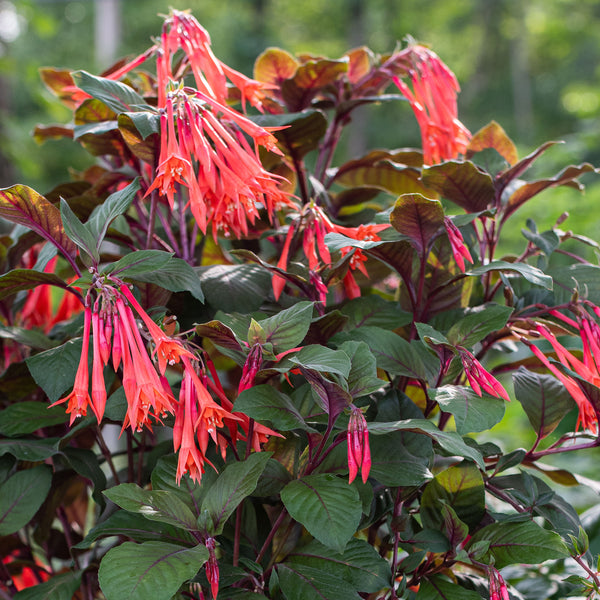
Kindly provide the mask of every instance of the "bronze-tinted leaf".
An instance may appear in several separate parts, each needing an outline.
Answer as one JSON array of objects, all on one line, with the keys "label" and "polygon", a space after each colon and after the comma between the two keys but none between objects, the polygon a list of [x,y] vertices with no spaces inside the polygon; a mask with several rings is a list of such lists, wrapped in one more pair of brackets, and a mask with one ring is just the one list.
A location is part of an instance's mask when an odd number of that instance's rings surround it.
[{"label": "bronze-tinted leaf", "polygon": [[422,255],[427,253],[436,237],[443,231],[444,223],[444,212],[440,202],[426,198],[419,194],[404,194],[397,200],[390,216],[390,222],[397,231],[409,238],[417,251]]},{"label": "bronze-tinted leaf", "polygon": [[441,196],[450,200],[468,212],[477,212],[485,210],[488,206],[494,203],[496,193],[491,176],[480,169],[471,162],[448,161],[440,164],[424,168],[422,174],[423,183],[428,187],[438,192]]},{"label": "bronze-tinted leaf", "polygon": [[0,189],[0,216],[14,223],[21,224],[32,230],[48,241],[54,244],[66,255],[74,256],[76,252],[76,245],[66,236],[58,208],[34,190],[24,185],[18,184],[8,188]]},{"label": "bronze-tinted leaf", "polygon": [[544,190],[552,187],[565,186],[573,187],[581,192],[584,186],[575,179],[584,173],[594,171],[594,167],[588,163],[584,163],[578,166],[572,166],[567,167],[554,177],[527,183],[521,186],[509,197],[505,215],[506,218],[516,211],[522,205],[527,201]]},{"label": "bronze-tinted leaf", "polygon": [[81,97],[85,97],[82,91],[77,88],[71,75],[71,71],[66,69],[46,68],[39,69],[41,79],[49,90],[54,93],[68,108],[75,109],[81,101]]},{"label": "bronze-tinted leaf", "polygon": [[279,87],[284,81],[293,77],[299,65],[298,61],[288,52],[279,48],[272,47],[266,49],[263,53],[259,55],[255,62],[254,69],[254,79]]},{"label": "bronze-tinted leaf", "polygon": [[59,125],[41,125],[37,124],[33,131],[33,137],[36,142],[40,144],[48,140],[53,140],[65,138],[73,138],[73,128],[69,126]]},{"label": "bronze-tinted leaf", "polygon": [[32,269],[16,269],[0,276],[0,300],[1,300],[20,291],[34,288],[44,284],[50,284],[61,287],[66,288],[67,284],[59,277],[55,274],[36,271]]},{"label": "bronze-tinted leaf", "polygon": [[349,51],[344,55],[349,59],[348,78],[351,83],[356,83],[363,77],[368,74],[371,69],[374,62],[374,56],[372,52],[369,48],[362,46]]},{"label": "bronze-tinted leaf", "polygon": [[348,66],[349,60],[346,58],[339,60],[323,59],[311,60],[300,66],[297,70],[293,78],[283,82],[281,87],[283,98],[290,111],[299,111],[308,107],[311,101],[317,93],[340,77],[340,76],[348,71]]},{"label": "bronze-tinted leaf", "polygon": [[516,147],[504,130],[497,122],[493,121],[474,134],[467,147],[466,158],[471,159],[474,154],[488,148],[495,149],[512,167],[518,160],[518,155]]},{"label": "bronze-tinted leaf", "polygon": [[154,134],[144,137],[135,124],[130,115],[135,114],[144,114],[142,113],[123,113],[118,116],[118,124],[119,130],[125,142],[133,154],[138,158],[149,164],[153,164],[155,156],[158,155],[158,136]]}]

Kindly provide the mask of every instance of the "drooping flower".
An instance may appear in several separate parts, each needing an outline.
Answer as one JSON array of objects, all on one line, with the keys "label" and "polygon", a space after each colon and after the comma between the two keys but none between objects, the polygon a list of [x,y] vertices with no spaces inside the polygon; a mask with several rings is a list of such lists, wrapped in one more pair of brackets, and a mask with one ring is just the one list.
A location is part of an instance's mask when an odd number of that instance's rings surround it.
[{"label": "drooping flower", "polygon": [[463,237],[460,231],[449,217],[444,217],[444,223],[451,246],[455,262],[464,274],[465,268],[465,260],[466,260],[473,264],[473,260],[468,249],[464,243]]},{"label": "drooping flower", "polygon": [[205,564],[206,575],[210,585],[213,600],[216,600],[219,587],[219,567],[215,552],[216,543],[214,537],[208,537],[205,542],[205,546],[209,552],[209,556],[208,560]]},{"label": "drooping flower", "polygon": [[[93,407],[93,403],[89,393],[89,367],[88,363],[89,353],[89,346],[92,316],[92,312],[91,307],[86,306],[84,313],[83,345],[79,365],[76,374],[72,392],[65,397],[49,406],[53,406],[67,402],[67,407],[66,412],[71,415],[70,421],[71,426],[77,417],[87,415],[88,405]],[[98,413],[95,407],[93,412]]]},{"label": "drooping flower", "polygon": [[502,576],[495,567],[489,566],[488,569],[488,578],[489,584],[490,600],[510,600],[506,584]]},{"label": "drooping flower", "polygon": [[366,420],[361,409],[351,404],[350,409],[350,415],[347,432],[349,484],[355,479],[360,469],[363,483],[367,481],[371,466],[371,460],[368,428]]},{"label": "drooping flower", "polygon": [[[330,233],[338,233],[355,240],[366,241],[378,241],[380,232],[390,226],[389,224],[376,224],[360,225],[356,227],[346,227],[333,223],[320,207],[313,203],[305,205],[302,211],[289,226],[283,248],[277,266],[282,269],[286,269],[289,259],[292,242],[296,234],[301,236],[301,244],[304,255],[308,260],[308,265],[312,277],[322,266],[330,265],[332,261],[330,253],[325,241],[325,234]],[[355,280],[352,271],[357,269],[368,277],[365,265],[366,257],[360,248],[348,246],[341,248],[342,257],[352,252],[349,264],[349,269],[343,281],[347,297],[351,299],[360,296],[360,289]],[[279,298],[285,284],[284,278],[279,275],[274,275],[272,284],[275,298]],[[318,286],[319,292],[323,298],[322,286]]]},{"label": "drooping flower", "polygon": [[259,371],[262,364],[262,346],[258,343],[253,345],[246,359],[242,372],[238,388],[238,394],[247,389],[251,388],[254,384],[254,380],[258,371]]},{"label": "drooping flower", "polygon": [[412,89],[397,76],[393,77],[394,82],[411,105],[420,128],[425,165],[429,165],[456,158],[458,154],[464,153],[471,135],[467,128],[457,118],[457,95],[460,89],[454,74],[432,50],[420,45],[414,45],[409,48],[409,57],[412,63],[409,73]]},{"label": "drooping flower", "polygon": [[482,396],[482,390],[493,396],[509,401],[511,401],[506,391],[497,379],[493,377],[467,349],[457,345],[458,354],[462,363],[467,378],[473,390],[480,396]]}]

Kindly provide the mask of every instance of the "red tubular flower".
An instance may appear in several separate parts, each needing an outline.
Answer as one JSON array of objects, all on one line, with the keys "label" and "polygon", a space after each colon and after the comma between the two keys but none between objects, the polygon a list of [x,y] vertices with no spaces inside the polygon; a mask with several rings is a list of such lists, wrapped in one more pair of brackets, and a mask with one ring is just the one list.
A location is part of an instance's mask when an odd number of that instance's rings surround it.
[{"label": "red tubular flower", "polygon": [[411,47],[412,68],[409,73],[413,89],[412,92],[407,84],[397,77],[393,78],[394,82],[411,105],[421,130],[424,164],[429,165],[456,158],[458,154],[464,153],[471,135],[464,125],[457,119],[457,94],[460,88],[454,74],[439,58],[435,53],[423,46],[417,45]]},{"label": "red tubular flower", "polygon": [[100,318],[98,312],[95,310],[92,315],[93,349],[92,386],[92,407],[99,424],[103,418],[107,397],[106,388],[103,373],[104,362],[102,358],[100,338],[104,328],[100,324]]},{"label": "red tubular flower", "polygon": [[363,484],[367,481],[371,466],[371,460],[368,428],[367,423],[361,410],[355,406],[351,405],[351,411],[349,420],[347,434],[348,454],[349,484],[355,479],[359,469],[361,470]]},{"label": "red tubular flower", "polygon": [[473,260],[467,247],[465,246],[463,237],[460,231],[449,217],[444,217],[444,223],[451,246],[454,258],[458,266],[463,273],[465,272],[465,265],[464,261],[466,260],[473,264]]},{"label": "red tubular flower", "polygon": [[469,351],[462,347],[458,346],[457,349],[468,380],[473,390],[480,396],[482,396],[482,390],[493,396],[509,401],[511,401],[506,391],[497,379],[494,378]]},{"label": "red tubular flower", "polygon": [[238,394],[247,389],[251,388],[254,384],[254,380],[257,373],[260,369],[262,364],[262,346],[259,344],[254,344],[251,349],[246,359],[243,370],[238,389]]},{"label": "red tubular flower", "polygon": [[62,403],[67,402],[67,407],[66,412],[71,415],[70,421],[71,426],[77,417],[86,415],[88,406],[94,406],[89,393],[89,368],[88,364],[89,350],[89,344],[92,316],[92,312],[91,307],[86,307],[84,313],[84,324],[82,352],[74,384],[73,391],[67,396],[49,406],[54,406]]}]

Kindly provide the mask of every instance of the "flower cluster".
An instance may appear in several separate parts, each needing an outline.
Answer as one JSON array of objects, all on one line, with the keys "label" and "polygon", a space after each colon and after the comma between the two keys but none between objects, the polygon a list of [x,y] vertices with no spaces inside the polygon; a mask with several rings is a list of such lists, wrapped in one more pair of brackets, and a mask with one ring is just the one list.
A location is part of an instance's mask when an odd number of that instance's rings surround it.
[{"label": "flower cluster", "polygon": [[481,397],[483,391],[493,396],[509,401],[511,401],[506,391],[499,381],[490,374],[473,355],[473,354],[463,347],[457,346],[458,355],[461,361],[468,381],[474,391]]},{"label": "flower cluster", "polygon": [[[71,424],[77,417],[86,415],[90,407],[99,422],[103,419],[107,396],[103,370],[111,363],[115,372],[120,371],[127,404],[127,412],[122,426],[139,432],[144,426],[151,429],[153,420],[160,422],[168,413],[174,416],[174,449],[178,454],[177,482],[187,472],[194,480],[199,481],[207,463],[206,452],[210,438],[224,452],[229,439],[235,442],[240,436],[238,425],[243,429],[242,440],[250,435],[250,442],[255,450],[273,433],[270,429],[258,425],[250,431],[250,420],[243,415],[231,414],[232,404],[225,396],[220,386],[209,380],[195,354],[178,339],[168,336],[150,317],[136,299],[127,285],[117,279],[95,278],[95,300],[90,290],[86,298],[82,352],[72,392],[54,404],[67,403],[67,413],[71,415]],[[179,394],[177,400],[165,376],[166,368],[180,363],[183,370]],[[214,401],[206,386],[220,390],[219,396],[224,406]],[[91,394],[89,368],[90,341],[92,346]],[[221,429],[225,427],[229,428],[229,436]],[[213,378],[218,382],[213,369]]]},{"label": "flower cluster", "polygon": [[[264,169],[258,157],[258,148],[263,147],[272,152],[279,153],[272,130],[260,127],[242,114],[228,106],[228,79],[240,90],[242,100],[260,108],[263,84],[248,78],[228,67],[214,56],[208,35],[195,18],[185,12],[175,11],[165,23],[157,56],[158,107],[161,112],[161,149],[156,174],[145,195],[155,190],[166,196],[172,209],[178,185],[187,189],[189,207],[201,231],[205,233],[211,224],[214,237],[220,230],[225,235],[240,237],[248,233],[248,225],[256,221],[260,208],[264,208],[270,218],[285,204],[293,205],[287,194],[279,188],[280,179]],[[182,78],[187,67],[193,72],[196,88],[184,87]],[[174,56],[181,49],[185,56],[173,68]]]},{"label": "flower cluster", "polygon": [[[325,234],[330,233],[338,233],[355,240],[366,241],[379,241],[379,232],[389,227],[389,224],[376,224],[360,225],[356,227],[345,227],[333,223],[325,213],[322,208],[314,203],[307,204],[289,226],[283,248],[277,266],[282,269],[286,269],[291,251],[292,243],[296,235],[301,236],[301,245],[304,255],[307,259],[312,281],[319,284],[320,300],[325,303],[327,290],[317,272],[322,266],[331,264],[331,256],[325,241]],[[348,298],[355,298],[360,296],[360,290],[352,272],[356,268],[368,277],[365,265],[366,258],[361,249],[348,246],[340,249],[343,256],[353,251],[349,264],[350,268],[344,277],[343,283]],[[285,280],[276,274],[273,278],[273,288],[276,299],[278,299],[285,285]]]},{"label": "flower cluster", "polygon": [[424,161],[426,165],[436,164],[445,160],[456,158],[458,154],[464,154],[471,135],[469,131],[457,118],[457,95],[460,89],[455,76],[433,51],[421,45],[410,46],[410,56],[412,64],[409,73],[413,90],[397,76],[393,78],[394,82],[409,102],[416,116],[421,132]]}]

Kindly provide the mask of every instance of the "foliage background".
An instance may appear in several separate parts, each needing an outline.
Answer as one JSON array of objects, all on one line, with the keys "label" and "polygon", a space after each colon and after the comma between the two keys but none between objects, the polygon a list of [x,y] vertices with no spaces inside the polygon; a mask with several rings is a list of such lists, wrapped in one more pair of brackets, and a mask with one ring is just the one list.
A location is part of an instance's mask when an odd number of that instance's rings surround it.
[{"label": "foliage background", "polygon": [[[597,34],[600,23],[600,4],[595,0],[457,0],[451,3],[441,0],[302,0],[120,0],[120,32],[115,57],[142,52],[162,22],[158,14],[167,12],[169,5],[181,9],[189,8],[210,33],[217,56],[235,68],[250,75],[255,57],[267,46],[279,46],[295,53],[307,51],[337,58],[349,47],[367,45],[377,52],[387,52],[408,34],[432,47],[455,72],[463,89],[458,101],[460,118],[473,132],[495,118],[517,143],[522,156],[547,139],[561,139],[566,143],[549,151],[543,162],[545,176],[570,162],[600,164],[600,39]],[[94,45],[95,13],[100,3],[118,0],[0,0],[0,188],[22,182],[44,193],[66,178],[67,165],[83,169],[87,164],[77,145],[65,140],[37,145],[30,135],[36,123],[66,122],[71,116],[44,87],[39,78],[38,67],[47,66],[98,71],[109,66],[100,62]],[[505,230],[505,253],[516,247],[527,217],[533,218],[543,232],[567,209],[571,216],[563,226],[596,238],[600,215],[594,208],[600,201],[600,184],[581,178],[587,184],[586,199],[571,189],[550,190],[520,211],[512,228]],[[363,109],[359,131],[343,141],[342,150],[348,157],[360,154],[367,146],[392,147],[420,143],[420,135],[411,110],[397,103]],[[515,416],[502,422],[503,431],[494,430],[491,435],[512,436],[517,439],[529,431],[517,402],[508,408]],[[579,504],[590,505],[594,498],[580,498]],[[598,452],[590,452],[587,459],[591,461]]]}]

